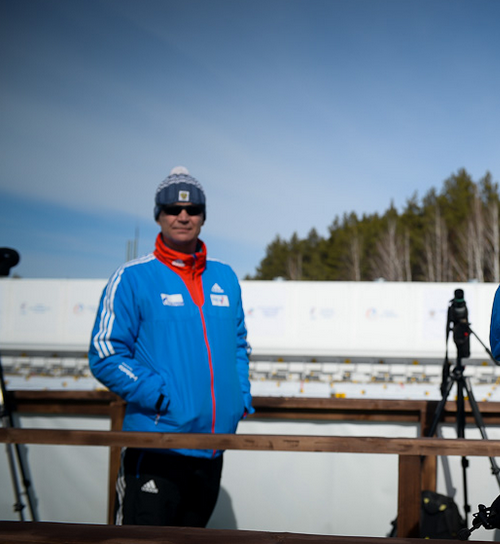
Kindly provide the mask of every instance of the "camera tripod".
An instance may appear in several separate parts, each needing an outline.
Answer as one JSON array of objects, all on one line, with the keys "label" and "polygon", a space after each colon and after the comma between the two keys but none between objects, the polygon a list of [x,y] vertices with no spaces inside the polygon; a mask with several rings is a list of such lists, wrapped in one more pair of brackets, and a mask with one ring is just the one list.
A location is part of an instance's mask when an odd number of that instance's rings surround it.
[{"label": "camera tripod", "polygon": [[[456,290],[454,299],[450,301],[446,331],[447,335],[447,343],[450,331],[453,331],[454,340],[457,347],[457,358],[455,366],[452,370],[448,358],[448,351],[447,347],[443,370],[443,380],[441,386],[442,398],[437,407],[428,435],[430,437],[434,436],[442,416],[446,402],[454,384],[457,384],[457,418],[456,422],[457,438],[465,438],[465,427],[466,423],[465,410],[465,398],[468,398],[476,425],[483,439],[488,439],[483,419],[473,393],[469,378],[464,375],[463,358],[470,357],[470,338],[471,334],[479,341],[493,361],[496,362],[491,352],[471,329],[468,320],[468,313],[462,290]],[[466,524],[470,508],[468,503],[467,482],[467,470],[469,463],[467,458],[463,456],[461,461],[462,467],[464,495],[464,510]],[[500,486],[500,469],[495,458],[489,457],[492,471]]]},{"label": "camera tripod", "polygon": [[[6,443],[6,451],[15,498],[14,509],[19,515],[20,521],[25,521],[24,511],[25,505],[22,500],[22,495],[21,486],[17,470],[19,469],[21,480],[28,503],[32,521],[38,521],[37,514],[35,510],[31,482],[28,477],[24,459],[19,444],[14,444]],[[14,427],[14,421],[8,398],[4,377],[2,363],[0,358],[0,422],[1,426],[7,428]],[[8,276],[11,268],[17,265],[20,260],[20,256],[18,252],[11,248],[4,247],[0,249],[0,277]]]},{"label": "camera tripod", "polygon": [[[32,521],[38,521],[33,502],[31,483],[27,475],[25,464],[19,444],[14,444],[6,443],[6,451],[15,498],[14,509],[19,515],[20,521],[25,521],[24,511],[25,505],[22,500],[22,492],[17,469],[19,469],[21,480],[28,503]],[[4,377],[2,364],[0,358],[0,413],[2,426],[8,428],[14,426],[13,419],[8,400]],[[14,450],[16,455],[14,457]]]}]

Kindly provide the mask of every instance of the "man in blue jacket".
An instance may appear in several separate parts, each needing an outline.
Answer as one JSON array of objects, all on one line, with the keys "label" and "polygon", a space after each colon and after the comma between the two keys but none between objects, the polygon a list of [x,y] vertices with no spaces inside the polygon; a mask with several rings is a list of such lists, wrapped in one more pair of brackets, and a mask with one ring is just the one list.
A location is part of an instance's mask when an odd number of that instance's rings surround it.
[{"label": "man in blue jacket", "polygon": [[[253,411],[248,374],[248,348],[240,288],[236,275],[228,265],[207,258],[206,248],[199,235],[206,217],[206,199],[202,185],[183,167],[176,167],[158,187],[155,198],[154,216],[161,229],[153,253],[127,263],[117,270],[104,289],[92,334],[89,356],[90,368],[97,379],[127,402],[123,430],[134,431],[197,433],[235,433],[239,420]],[[219,491],[222,466],[222,452],[209,450],[145,450],[128,448],[123,451],[117,486],[115,524],[205,526],[213,512]]]},{"label": "man in blue jacket", "polygon": [[493,304],[492,311],[490,326],[490,343],[492,355],[495,360],[500,360],[500,288],[498,288],[495,293]]}]

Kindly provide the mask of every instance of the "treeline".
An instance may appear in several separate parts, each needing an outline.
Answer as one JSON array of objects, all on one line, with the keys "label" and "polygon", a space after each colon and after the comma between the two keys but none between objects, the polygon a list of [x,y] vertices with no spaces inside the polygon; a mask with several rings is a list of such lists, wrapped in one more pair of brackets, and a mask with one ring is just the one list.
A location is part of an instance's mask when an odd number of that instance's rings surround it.
[{"label": "treeline", "polygon": [[354,212],[335,217],[329,229],[329,236],[323,239],[313,227],[305,239],[301,239],[295,234],[287,241],[277,236],[267,247],[265,256],[256,270],[256,275],[247,279],[266,280],[281,278],[290,280],[371,281],[380,278],[389,281],[461,282],[473,279],[482,282],[500,282],[499,198],[498,186],[489,172],[475,183],[464,168],[445,180],[441,192],[431,189],[419,202],[416,192],[408,201],[400,214],[392,204],[382,217],[377,214],[359,216]]}]

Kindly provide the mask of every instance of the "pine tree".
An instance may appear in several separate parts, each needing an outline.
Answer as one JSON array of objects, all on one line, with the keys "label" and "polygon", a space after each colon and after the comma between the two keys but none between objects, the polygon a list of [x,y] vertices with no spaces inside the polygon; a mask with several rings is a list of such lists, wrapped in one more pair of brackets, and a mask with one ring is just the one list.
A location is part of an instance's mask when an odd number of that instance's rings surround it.
[{"label": "pine tree", "polygon": [[466,281],[473,278],[483,281],[500,282],[500,232],[499,228],[500,202],[498,183],[494,182],[489,171],[477,184],[463,168],[444,181],[440,193],[434,188],[427,192],[419,204],[416,192],[407,201],[400,215],[392,202],[383,215],[363,215],[360,219],[355,212],[345,213],[342,218],[335,217],[330,225],[328,237],[322,238],[313,227],[306,238],[301,240],[295,232],[288,242],[277,236],[267,248],[254,279],[273,279],[279,277],[296,280],[370,281],[379,277],[392,281],[428,281],[437,282]]}]

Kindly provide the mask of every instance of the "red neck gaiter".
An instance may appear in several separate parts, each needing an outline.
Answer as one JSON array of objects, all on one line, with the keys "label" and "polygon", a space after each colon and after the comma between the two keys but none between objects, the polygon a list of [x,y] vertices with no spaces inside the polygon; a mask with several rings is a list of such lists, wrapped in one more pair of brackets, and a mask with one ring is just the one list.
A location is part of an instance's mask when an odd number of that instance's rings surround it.
[{"label": "red neck gaiter", "polygon": [[203,303],[203,295],[200,278],[206,266],[206,247],[203,241],[199,240],[199,250],[193,254],[187,254],[179,252],[167,247],[164,242],[160,232],[156,239],[154,255],[157,259],[179,275],[185,283],[194,301],[201,306]]}]

